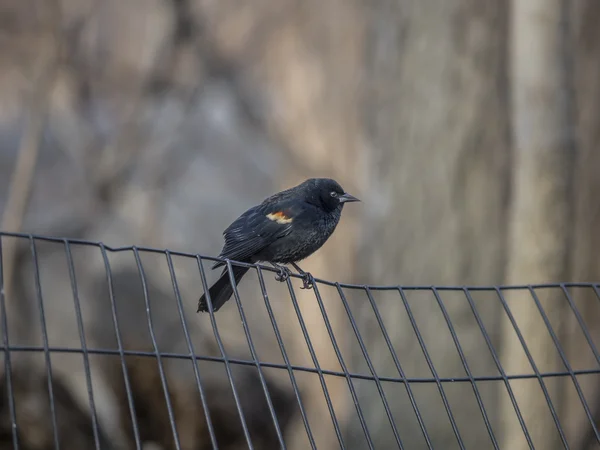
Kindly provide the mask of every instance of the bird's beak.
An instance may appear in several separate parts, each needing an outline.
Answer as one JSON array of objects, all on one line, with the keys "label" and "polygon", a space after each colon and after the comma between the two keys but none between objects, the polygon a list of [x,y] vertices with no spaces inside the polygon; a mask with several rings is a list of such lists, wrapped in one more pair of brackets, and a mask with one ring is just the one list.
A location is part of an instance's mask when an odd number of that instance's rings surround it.
[{"label": "bird's beak", "polygon": [[340,203],[353,202],[357,202],[361,201],[357,198],[347,193],[344,193],[344,194],[338,197]]}]

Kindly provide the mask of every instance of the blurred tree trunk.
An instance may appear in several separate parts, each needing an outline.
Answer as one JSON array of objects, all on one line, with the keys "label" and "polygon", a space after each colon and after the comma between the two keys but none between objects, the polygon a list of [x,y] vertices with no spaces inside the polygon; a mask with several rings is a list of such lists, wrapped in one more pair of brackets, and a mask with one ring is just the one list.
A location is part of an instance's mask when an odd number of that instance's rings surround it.
[{"label": "blurred tree trunk", "polygon": [[[576,0],[572,5],[571,17],[574,46],[573,56],[574,76],[578,144],[580,151],[576,169],[576,219],[574,252],[577,256],[573,262],[573,280],[597,282],[600,277],[600,210],[600,178],[597,171],[600,166],[600,101],[600,28],[597,23],[600,16],[600,3],[595,0]],[[572,396],[567,401],[565,414],[570,434],[575,440],[574,448],[597,449],[598,444],[587,419],[582,410],[579,398]],[[572,293],[593,339],[597,347],[600,340],[600,306],[598,297],[589,290],[579,290]],[[572,320],[567,334],[572,365],[577,368],[598,367],[598,362],[591,351],[582,351],[582,348],[589,348],[588,343],[583,343],[578,321]],[[595,375],[584,377],[578,377],[586,394],[586,399],[596,416],[596,423],[600,423],[600,376]]]},{"label": "blurred tree trunk", "polygon": [[[380,0],[371,4],[365,61],[366,90],[362,108],[369,148],[368,183],[364,230],[357,281],[373,284],[495,284],[503,279],[509,153],[507,92],[505,78],[506,7],[503,2],[482,2],[478,0],[426,1],[402,1]],[[406,291],[407,297],[439,376],[465,376],[465,372],[433,294]],[[398,293],[374,294],[406,376],[431,377]],[[488,352],[464,294],[440,293],[457,328],[459,340],[474,375],[495,370]],[[443,385],[466,448],[489,448],[491,443],[469,383],[448,383]],[[434,447],[449,449],[459,447],[434,383],[411,386]],[[405,448],[425,448],[423,437],[403,386],[397,384],[384,386]],[[379,375],[399,376],[365,296],[353,303],[361,318],[361,327],[369,337],[368,348]],[[374,384],[364,384],[360,394],[363,406],[369,410],[369,423],[375,437],[375,448],[392,448],[396,445]],[[488,333],[495,334],[498,304],[491,295],[472,294],[481,314],[487,318]],[[493,425],[497,411],[495,386],[483,384],[478,386]],[[348,428],[355,448],[365,448],[357,420]],[[354,348],[355,360],[368,374],[359,349]]]},{"label": "blurred tree trunk", "polygon": [[[562,0],[514,0],[512,4],[511,37],[512,124],[514,143],[513,191],[510,214],[509,254],[507,272],[508,284],[552,282],[568,280],[573,276],[571,267],[574,220],[574,175],[575,151],[569,92],[566,82],[566,41]],[[517,318],[524,338],[540,371],[563,371],[564,367],[552,343],[548,339],[548,330],[531,295],[525,291],[514,296],[513,313]],[[545,398],[536,383],[512,383],[535,447],[544,449],[563,448]],[[503,324],[503,357],[508,373],[529,373],[532,369],[518,341],[513,338],[514,331],[507,319]],[[545,295],[545,299],[551,306],[545,310],[557,336],[561,334],[569,313],[564,294],[557,289]],[[505,428],[504,449],[528,448],[520,426],[511,421]],[[545,380],[544,383],[558,414],[562,405],[563,382]],[[510,417],[516,413],[508,399],[503,405],[503,414]]]}]

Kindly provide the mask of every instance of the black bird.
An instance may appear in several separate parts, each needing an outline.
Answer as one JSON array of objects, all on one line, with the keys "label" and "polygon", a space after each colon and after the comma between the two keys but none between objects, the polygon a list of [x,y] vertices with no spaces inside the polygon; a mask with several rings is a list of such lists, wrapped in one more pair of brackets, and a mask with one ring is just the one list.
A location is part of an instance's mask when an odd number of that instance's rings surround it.
[{"label": "black bird", "polygon": [[[312,287],[312,276],[301,269],[295,263],[308,257],[321,247],[333,233],[340,219],[344,203],[360,201],[356,198],[345,192],[335,180],[323,178],[315,178],[307,180],[299,185],[276,194],[264,200],[260,205],[250,208],[230,225],[224,232],[225,243],[219,257],[247,263],[268,262],[278,269],[277,281],[283,281],[290,275],[290,270],[279,264],[290,264],[303,276],[304,288]],[[226,266],[220,277],[209,290],[213,311],[218,311],[234,292]],[[236,285],[249,269],[248,267],[232,266],[233,275]],[[208,312],[208,307],[205,292],[199,300],[197,312]],[[212,269],[226,265],[221,260],[213,265]]]}]

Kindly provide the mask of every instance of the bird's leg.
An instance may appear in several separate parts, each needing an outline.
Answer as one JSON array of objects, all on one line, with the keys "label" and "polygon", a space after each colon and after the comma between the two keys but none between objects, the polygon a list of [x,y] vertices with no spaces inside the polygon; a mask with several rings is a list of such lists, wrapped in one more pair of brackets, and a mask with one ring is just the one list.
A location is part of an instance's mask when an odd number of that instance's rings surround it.
[{"label": "bird's leg", "polygon": [[284,266],[275,263],[271,263],[271,265],[279,271],[276,275],[275,277],[276,281],[278,281],[282,282],[288,279],[291,273],[290,269]]},{"label": "bird's leg", "polygon": [[292,262],[290,264],[295,268],[302,277],[303,283],[303,287],[302,285],[301,289],[309,289],[313,287],[313,282],[314,280],[311,274],[302,270],[296,263]]}]

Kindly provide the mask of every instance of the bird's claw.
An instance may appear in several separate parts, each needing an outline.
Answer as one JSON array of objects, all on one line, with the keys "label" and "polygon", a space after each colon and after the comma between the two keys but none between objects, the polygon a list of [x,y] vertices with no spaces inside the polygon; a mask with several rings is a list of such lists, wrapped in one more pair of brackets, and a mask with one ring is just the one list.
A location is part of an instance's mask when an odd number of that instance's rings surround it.
[{"label": "bird's claw", "polygon": [[302,285],[301,289],[311,289],[313,288],[314,280],[311,274],[307,272],[302,275],[303,287]]},{"label": "bird's claw", "polygon": [[278,267],[279,271],[275,276],[275,280],[280,282],[284,282],[285,281],[289,278],[291,271],[286,267],[280,266],[279,269]]}]

